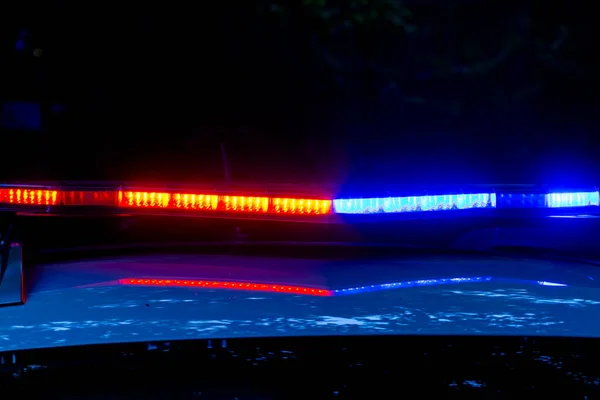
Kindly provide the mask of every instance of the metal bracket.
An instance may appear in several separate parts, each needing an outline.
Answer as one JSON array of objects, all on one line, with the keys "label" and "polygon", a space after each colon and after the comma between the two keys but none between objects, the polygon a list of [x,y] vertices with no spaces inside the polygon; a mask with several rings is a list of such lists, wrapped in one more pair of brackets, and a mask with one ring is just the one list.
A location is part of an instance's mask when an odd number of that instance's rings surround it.
[{"label": "metal bracket", "polygon": [[25,303],[25,296],[22,257],[22,249],[20,244],[16,243],[5,243],[3,247],[3,252],[0,267],[0,307],[21,305]]}]

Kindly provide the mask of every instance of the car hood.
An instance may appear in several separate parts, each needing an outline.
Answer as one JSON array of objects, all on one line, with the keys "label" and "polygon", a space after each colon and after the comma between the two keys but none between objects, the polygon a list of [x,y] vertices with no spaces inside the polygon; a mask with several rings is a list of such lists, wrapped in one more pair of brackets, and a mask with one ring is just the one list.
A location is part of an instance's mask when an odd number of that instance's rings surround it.
[{"label": "car hood", "polygon": [[415,257],[397,259],[332,261],[238,256],[184,255],[130,257],[38,265],[26,271],[27,301],[23,306],[0,308],[0,351],[54,346],[136,341],[246,337],[376,334],[412,334],[600,336],[600,323],[595,317],[600,310],[600,273],[596,266],[565,261],[447,256]]}]

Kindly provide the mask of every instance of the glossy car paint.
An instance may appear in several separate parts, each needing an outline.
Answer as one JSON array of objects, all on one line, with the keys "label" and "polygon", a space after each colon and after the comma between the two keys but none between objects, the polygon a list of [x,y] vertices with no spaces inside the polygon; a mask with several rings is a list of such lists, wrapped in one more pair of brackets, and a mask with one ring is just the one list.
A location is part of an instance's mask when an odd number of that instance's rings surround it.
[{"label": "glossy car paint", "polygon": [[[365,260],[331,261],[279,258],[174,254],[39,265],[26,271],[26,305],[0,308],[0,351],[69,345],[134,341],[282,336],[382,334],[414,334],[600,336],[600,323],[596,317],[600,309],[600,270],[594,265],[561,261],[446,256],[414,257],[389,260]],[[332,290],[332,296],[322,297],[257,291],[167,286],[140,286],[123,284],[123,280],[133,278],[229,281],[308,286]],[[366,286],[370,291],[356,290]]]}]

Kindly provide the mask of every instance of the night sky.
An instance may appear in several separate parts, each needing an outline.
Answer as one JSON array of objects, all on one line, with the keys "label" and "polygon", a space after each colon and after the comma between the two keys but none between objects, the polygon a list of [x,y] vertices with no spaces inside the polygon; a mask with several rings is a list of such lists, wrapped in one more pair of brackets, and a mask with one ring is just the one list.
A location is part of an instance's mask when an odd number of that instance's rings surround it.
[{"label": "night sky", "polygon": [[591,6],[576,8],[569,2],[486,2],[468,0],[440,4],[428,1],[407,1],[407,29],[386,23],[384,9],[382,20],[340,28],[356,14],[347,4],[328,3],[340,15],[324,21],[320,9],[291,2],[262,2],[201,4],[147,4],[137,8],[109,3],[27,2],[1,6],[0,103],[29,102],[41,110],[40,130],[2,128],[4,169],[2,179],[108,179],[188,181],[224,179],[221,149],[224,145],[233,180],[308,182],[466,183],[471,182],[599,184],[600,164],[596,160],[598,70],[594,47],[596,35]]}]

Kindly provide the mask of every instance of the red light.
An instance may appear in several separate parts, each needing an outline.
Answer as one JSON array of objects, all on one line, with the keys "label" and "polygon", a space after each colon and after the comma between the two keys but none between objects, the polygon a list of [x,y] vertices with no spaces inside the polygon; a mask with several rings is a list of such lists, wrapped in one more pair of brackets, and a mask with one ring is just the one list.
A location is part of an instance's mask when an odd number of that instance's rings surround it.
[{"label": "red light", "polygon": [[216,210],[218,205],[218,196],[214,195],[198,194],[167,193],[155,192],[124,191],[118,193],[118,205],[122,207],[149,208],[183,209],[200,210]]},{"label": "red light", "polygon": [[272,198],[274,212],[279,213],[304,214],[327,214],[331,212],[331,200],[302,199],[286,198]]},{"label": "red light", "polygon": [[59,197],[59,192],[55,190],[39,189],[15,188],[2,188],[0,191],[0,203],[4,203],[18,205],[54,205],[58,203]]},{"label": "red light", "polygon": [[135,191],[121,191],[118,195],[118,205],[122,207],[138,208],[170,209],[237,212],[256,213],[292,214],[299,215],[321,215],[331,213],[331,200],[317,199],[259,197],[199,194],[147,192]]},{"label": "red light", "polygon": [[245,282],[221,281],[196,280],[192,279],[188,280],[176,279],[122,279],[118,282],[123,285],[151,286],[160,287],[191,287],[220,289],[241,290],[267,292],[285,293],[292,294],[314,296],[333,296],[332,291],[324,289],[313,288],[309,287],[259,283]]},{"label": "red light", "polygon": [[265,213],[269,211],[269,197],[257,197],[235,196],[221,196],[220,200],[222,203],[225,210],[230,211],[252,212],[256,212]]},{"label": "red light", "polygon": [[117,193],[113,191],[63,191],[61,194],[62,204],[69,206],[116,206]]},{"label": "red light", "polygon": [[202,193],[190,193],[104,190],[100,191],[88,190],[53,190],[46,188],[16,187],[1,187],[0,192],[0,203],[13,205],[38,206],[96,206],[147,209],[155,209],[206,212],[231,212],[235,213],[308,216],[332,214],[332,201],[325,199],[317,199],[285,197],[222,195]]}]

